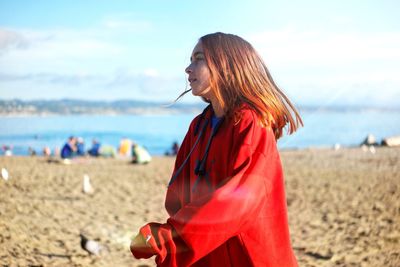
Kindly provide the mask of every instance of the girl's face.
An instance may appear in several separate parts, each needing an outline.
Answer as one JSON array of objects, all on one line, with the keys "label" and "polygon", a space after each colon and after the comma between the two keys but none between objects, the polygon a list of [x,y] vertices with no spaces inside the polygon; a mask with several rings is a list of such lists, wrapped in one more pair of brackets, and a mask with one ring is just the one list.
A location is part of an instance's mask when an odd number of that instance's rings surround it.
[{"label": "girl's face", "polygon": [[211,99],[213,95],[210,85],[210,71],[204,57],[202,45],[200,41],[199,41],[193,50],[191,57],[191,62],[189,66],[184,70],[188,75],[188,80],[190,84],[192,90],[192,94],[196,96],[200,96],[207,99]]}]

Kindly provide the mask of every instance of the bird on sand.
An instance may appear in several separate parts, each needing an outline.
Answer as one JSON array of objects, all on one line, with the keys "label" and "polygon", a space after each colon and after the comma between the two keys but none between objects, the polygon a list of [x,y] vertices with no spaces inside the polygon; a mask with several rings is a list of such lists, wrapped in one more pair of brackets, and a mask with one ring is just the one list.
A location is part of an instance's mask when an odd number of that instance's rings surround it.
[{"label": "bird on sand", "polygon": [[80,233],[80,237],[81,241],[80,242],[82,249],[83,249],[89,253],[94,255],[99,256],[102,249],[102,246],[97,242],[86,237],[84,234]]},{"label": "bird on sand", "polygon": [[2,168],[1,171],[1,175],[3,179],[7,181],[9,178],[9,174],[7,170],[8,169]]},{"label": "bird on sand", "polygon": [[92,191],[94,191],[90,181],[90,178],[86,173],[83,177],[83,192],[87,194],[90,194],[94,192]]}]

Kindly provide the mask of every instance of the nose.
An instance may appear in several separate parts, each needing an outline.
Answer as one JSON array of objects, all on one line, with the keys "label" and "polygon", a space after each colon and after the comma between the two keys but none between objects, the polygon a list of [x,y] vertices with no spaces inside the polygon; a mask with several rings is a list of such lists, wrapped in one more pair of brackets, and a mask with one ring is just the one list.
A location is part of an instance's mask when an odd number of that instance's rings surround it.
[{"label": "nose", "polygon": [[188,64],[190,65],[185,68],[185,72],[188,74],[192,73],[192,69],[191,65],[193,64]]}]

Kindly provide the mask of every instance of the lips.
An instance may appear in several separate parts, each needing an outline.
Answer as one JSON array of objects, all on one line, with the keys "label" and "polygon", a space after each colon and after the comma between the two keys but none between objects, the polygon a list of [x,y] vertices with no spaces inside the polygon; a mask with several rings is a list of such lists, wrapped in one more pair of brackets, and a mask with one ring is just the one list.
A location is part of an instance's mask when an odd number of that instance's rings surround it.
[{"label": "lips", "polygon": [[189,83],[192,83],[196,81],[196,79],[194,78],[190,78],[188,79]]}]

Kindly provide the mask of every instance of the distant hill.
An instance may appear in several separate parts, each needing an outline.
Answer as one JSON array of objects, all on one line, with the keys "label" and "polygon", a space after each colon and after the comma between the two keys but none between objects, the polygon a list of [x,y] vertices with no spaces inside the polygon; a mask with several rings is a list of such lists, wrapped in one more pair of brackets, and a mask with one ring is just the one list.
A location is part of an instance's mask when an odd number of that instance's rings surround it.
[{"label": "distant hill", "polygon": [[[11,100],[0,100],[0,116],[29,115],[60,115],[83,114],[102,114],[106,115],[127,114],[154,114],[177,113],[199,113],[206,105],[205,103],[187,104],[178,102],[171,106],[166,106],[165,103],[133,100],[101,101],[93,101],[74,99],[46,100],[38,100],[26,101],[15,99]],[[395,111],[399,112],[400,108],[367,107],[363,106],[298,106],[300,112],[322,112],[326,111],[345,112],[373,110]]]},{"label": "distant hill", "polygon": [[57,115],[80,114],[128,114],[181,113],[196,112],[201,111],[205,106],[201,104],[187,104],[177,103],[168,107],[164,103],[156,102],[151,102],[132,100],[102,101],[92,101],[72,99],[50,100],[38,100],[26,101],[16,99],[12,100],[0,100],[0,115]]}]

